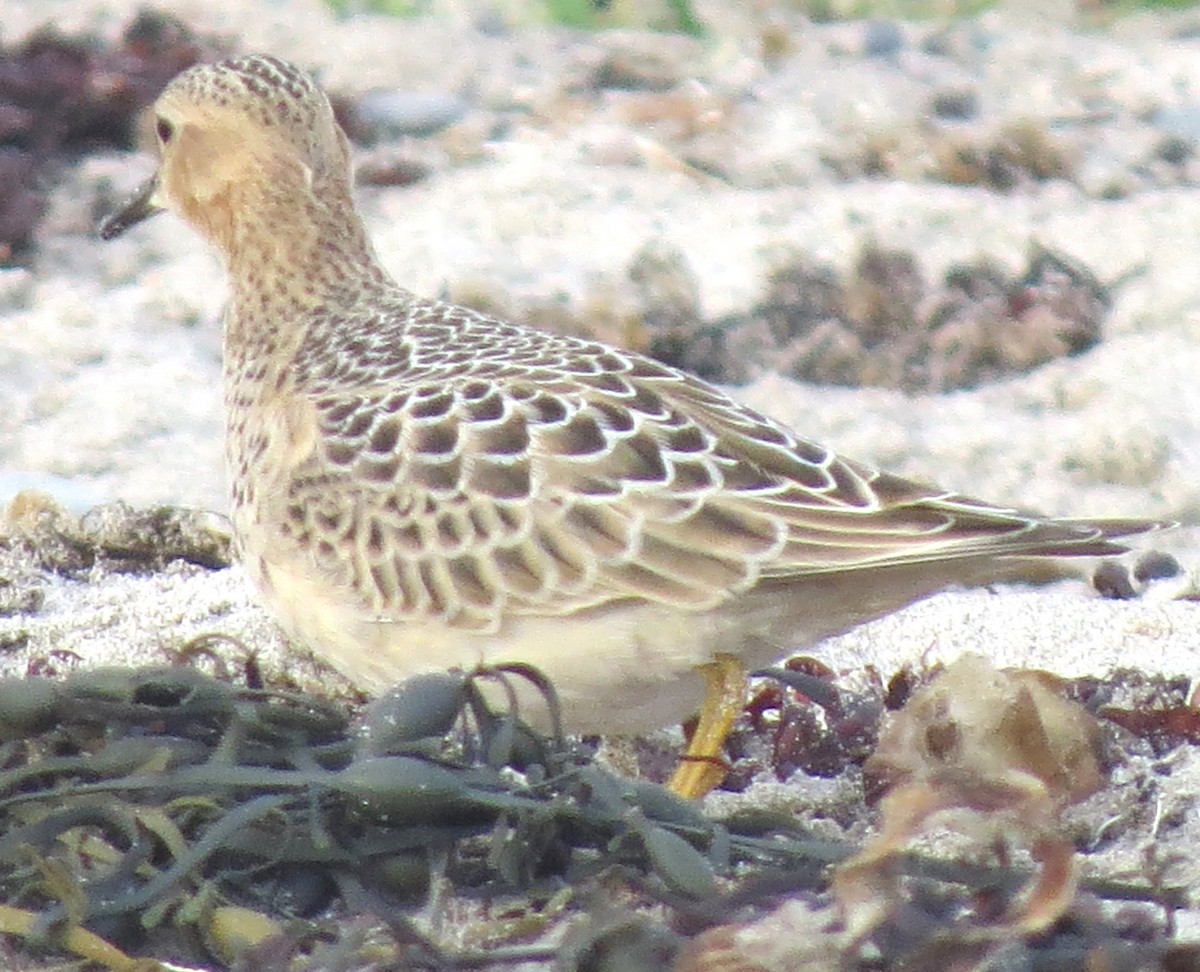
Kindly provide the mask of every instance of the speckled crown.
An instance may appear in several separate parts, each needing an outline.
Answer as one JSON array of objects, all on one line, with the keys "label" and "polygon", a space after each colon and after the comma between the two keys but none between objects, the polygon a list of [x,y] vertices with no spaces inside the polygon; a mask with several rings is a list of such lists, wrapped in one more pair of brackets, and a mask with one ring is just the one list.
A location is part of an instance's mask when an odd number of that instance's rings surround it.
[{"label": "speckled crown", "polygon": [[264,127],[284,127],[299,131],[314,123],[320,115],[331,111],[327,98],[313,79],[306,73],[290,63],[269,55],[248,55],[214,63],[199,65],[184,72],[171,82],[164,94],[183,97],[192,102],[208,102],[224,107],[234,106],[253,115],[256,121]]}]

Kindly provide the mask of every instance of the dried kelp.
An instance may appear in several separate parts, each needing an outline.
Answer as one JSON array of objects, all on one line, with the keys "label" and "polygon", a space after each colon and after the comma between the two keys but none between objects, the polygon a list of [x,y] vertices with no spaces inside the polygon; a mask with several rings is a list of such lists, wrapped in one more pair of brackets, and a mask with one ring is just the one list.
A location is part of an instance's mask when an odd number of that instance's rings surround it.
[{"label": "dried kelp", "polygon": [[943,392],[976,387],[1088,350],[1100,341],[1115,289],[1099,281],[1086,267],[1034,243],[1025,269],[1015,276],[988,258],[948,269],[941,281],[928,284],[913,253],[886,249],[871,241],[864,244],[853,267],[843,275],[800,254],[781,262],[770,274],[764,295],[749,311],[702,324],[672,322],[650,330],[649,354],[717,381],[744,383],[767,369],[817,384],[895,388],[911,393]]},{"label": "dried kelp", "polygon": [[45,494],[34,491],[21,491],[0,512],[0,550],[14,550],[23,554],[31,567],[69,577],[80,577],[97,566],[120,573],[151,573],[177,560],[212,569],[228,567],[232,562],[230,530],[226,519],[216,514],[168,506],[136,509],[118,501],[93,508],[80,518],[61,507]]},{"label": "dried kelp", "polygon": [[6,189],[0,196],[0,266],[29,258],[37,226],[45,209],[44,186],[48,174],[66,159],[99,147],[129,146],[134,142],[137,113],[154,99],[169,79],[182,70],[221,51],[221,44],[200,38],[172,16],[145,9],[134,17],[117,43],[108,45],[95,36],[66,36],[51,25],[39,30],[13,49],[0,46],[0,182]]},{"label": "dried kelp", "polygon": [[[353,716],[338,705],[299,694],[232,684],[191,668],[97,669],[57,679],[0,680],[0,931],[19,937],[22,951],[69,953],[115,969],[135,969],[131,954],[208,967],[302,970],[341,968],[466,969],[538,962],[572,972],[595,969],[789,969],[900,967],[947,955],[947,968],[979,967],[998,947],[1023,949],[1036,970],[1089,954],[1113,969],[1194,967],[1195,951],[1172,940],[1168,920],[1143,910],[1136,932],[1085,903],[1104,898],[1151,902],[1165,914],[1183,901],[1163,879],[1075,886],[1070,849],[1052,862],[1072,869],[1038,931],[998,919],[1036,878],[1032,869],[975,850],[965,859],[919,853],[901,842],[861,850],[848,841],[815,838],[789,813],[741,812],[717,820],[653,783],[616,777],[558,731],[535,733],[520,719],[519,688],[533,685],[554,727],[558,722],[554,688],[532,667],[512,664],[473,672],[419,675]],[[993,765],[943,759],[940,770],[914,768],[915,740],[952,742],[933,728],[948,692],[979,693],[973,669],[955,686],[917,688],[874,758],[901,769],[897,791],[923,780],[937,797],[986,794]],[[1059,760],[1060,774],[1047,771],[1035,743],[1007,773],[1042,782],[1003,792],[1050,793],[1037,824],[1050,834],[1056,792],[1082,792],[1078,760]],[[834,732],[856,713],[883,711],[809,665],[785,675],[788,686],[833,713]],[[1074,710],[1032,675],[1016,677],[1057,751],[1078,754],[1046,711]],[[451,949],[413,915],[443,910],[448,893],[477,916]],[[844,887],[865,874],[872,922],[863,923]],[[573,914],[573,930],[561,948],[540,941],[547,929]],[[829,878],[837,865],[838,887],[848,922],[840,921]]]}]

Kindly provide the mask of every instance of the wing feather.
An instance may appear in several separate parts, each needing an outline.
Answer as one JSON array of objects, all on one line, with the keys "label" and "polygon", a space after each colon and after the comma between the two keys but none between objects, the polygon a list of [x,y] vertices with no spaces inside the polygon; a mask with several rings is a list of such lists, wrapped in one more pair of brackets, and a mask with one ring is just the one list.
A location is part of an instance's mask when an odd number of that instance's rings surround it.
[{"label": "wing feather", "polygon": [[457,364],[454,372],[398,392],[393,386],[330,392],[313,400],[319,423],[316,449],[286,485],[287,537],[322,567],[355,587],[367,609],[386,621],[439,615],[453,625],[488,630],[509,613],[557,614],[629,597],[698,609],[713,606],[765,579],[977,555],[1039,553],[1049,548],[1104,547],[1103,532],[1092,525],[1044,521],[925,486],[845,460],[729,399],[721,391],[657,363],[592,344],[562,340],[569,352],[547,364],[547,350],[510,345],[501,368],[495,360]]}]

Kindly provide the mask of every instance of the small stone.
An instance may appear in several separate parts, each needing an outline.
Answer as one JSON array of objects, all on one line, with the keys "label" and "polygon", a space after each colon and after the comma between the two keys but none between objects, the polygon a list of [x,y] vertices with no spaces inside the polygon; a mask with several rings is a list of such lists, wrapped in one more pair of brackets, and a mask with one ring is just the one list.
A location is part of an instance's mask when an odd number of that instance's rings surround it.
[{"label": "small stone", "polygon": [[931,103],[931,112],[936,117],[948,120],[961,121],[972,119],[978,115],[980,106],[977,92],[973,89],[967,88],[958,89],[944,89],[935,93]]},{"label": "small stone", "polygon": [[1097,567],[1093,575],[1092,582],[1094,588],[1102,597],[1112,600],[1131,600],[1137,596],[1137,591],[1131,579],[1128,569],[1118,561],[1112,560],[1106,560]]},{"label": "small stone", "polygon": [[1146,583],[1157,580],[1176,577],[1182,572],[1182,567],[1176,558],[1168,553],[1157,551],[1148,551],[1137,560],[1133,573],[1134,577],[1141,583]]},{"label": "small stone", "polygon": [[420,93],[391,90],[378,90],[364,94],[352,107],[349,120],[350,133],[356,140],[367,144],[407,137],[421,138],[437,133],[464,117],[470,106],[462,99],[449,93]]},{"label": "small stone", "polygon": [[355,170],[355,180],[360,185],[383,186],[402,186],[409,185],[427,178],[432,170],[429,164],[407,153],[384,148],[372,152],[361,160]]},{"label": "small stone", "polygon": [[1195,154],[1195,142],[1191,140],[1178,135],[1168,134],[1159,143],[1155,150],[1156,157],[1169,164],[1178,166],[1183,165],[1192,159]]},{"label": "small stone", "polygon": [[886,57],[894,55],[904,48],[906,41],[903,31],[897,22],[890,20],[868,20],[864,26],[863,43],[863,53],[869,57]]}]

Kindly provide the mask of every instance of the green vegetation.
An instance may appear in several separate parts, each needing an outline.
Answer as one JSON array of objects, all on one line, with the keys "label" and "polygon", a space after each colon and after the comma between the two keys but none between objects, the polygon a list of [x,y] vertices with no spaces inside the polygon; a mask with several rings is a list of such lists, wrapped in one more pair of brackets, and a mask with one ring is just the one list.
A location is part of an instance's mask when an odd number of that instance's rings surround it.
[{"label": "green vegetation", "polygon": [[816,22],[824,22],[872,17],[883,17],[920,20],[934,18],[967,17],[993,6],[993,0],[799,0],[793,5]]},{"label": "green vegetation", "polygon": [[[817,22],[880,17],[914,20],[969,17],[997,5],[997,0],[791,0],[791,8],[802,12]],[[1078,0],[1076,7],[1082,15],[1130,13],[1141,10],[1181,10],[1196,6],[1199,0]],[[1036,0],[1026,3],[1030,9],[1036,9]]]},{"label": "green vegetation", "polygon": [[428,0],[325,0],[326,4],[340,16],[347,16],[357,13],[370,13],[401,17],[411,17],[427,12],[431,6]]},{"label": "green vegetation", "polygon": [[559,25],[577,28],[595,28],[598,24],[598,20],[612,4],[606,3],[596,3],[591,0],[545,0],[545,13],[548,20]]},{"label": "green vegetation", "polygon": [[1103,6],[1114,13],[1127,13],[1142,10],[1184,10],[1197,5],[1197,0],[1108,0]]},{"label": "green vegetation", "polygon": [[[705,27],[693,10],[691,0],[535,0],[496,0],[491,4],[480,2],[474,4],[482,10],[489,6],[517,14],[519,20],[546,22],[581,29],[602,29],[612,27],[635,27],[656,30],[680,32],[694,36],[703,36]],[[368,13],[407,17],[436,12],[443,4],[436,0],[324,0],[340,17],[359,13]]]},{"label": "green vegetation", "polygon": [[701,36],[704,32],[703,25],[693,12],[689,0],[669,0],[669,5],[673,10],[679,22],[679,27],[682,32],[694,36]]},{"label": "green vegetation", "polygon": [[544,18],[551,23],[583,29],[601,29],[607,27],[640,27],[655,30],[682,32],[694,36],[701,36],[704,32],[703,24],[693,11],[690,0],[544,0]]},{"label": "green vegetation", "polygon": [[[630,27],[679,32],[700,37],[705,33],[704,24],[694,11],[691,0],[505,0],[477,1],[480,10],[490,5],[500,10],[521,11],[521,19],[545,22],[580,29],[594,30],[615,27]],[[973,16],[995,5],[996,0],[789,0],[779,1],[819,22],[876,17],[920,20],[934,18],[953,18]],[[446,0],[324,0],[339,16],[362,12],[407,17],[437,12]],[[1199,0],[1081,0],[1078,7],[1083,14],[1126,14],[1142,10],[1181,10],[1196,6]],[[468,4],[473,0],[457,0]]]}]

